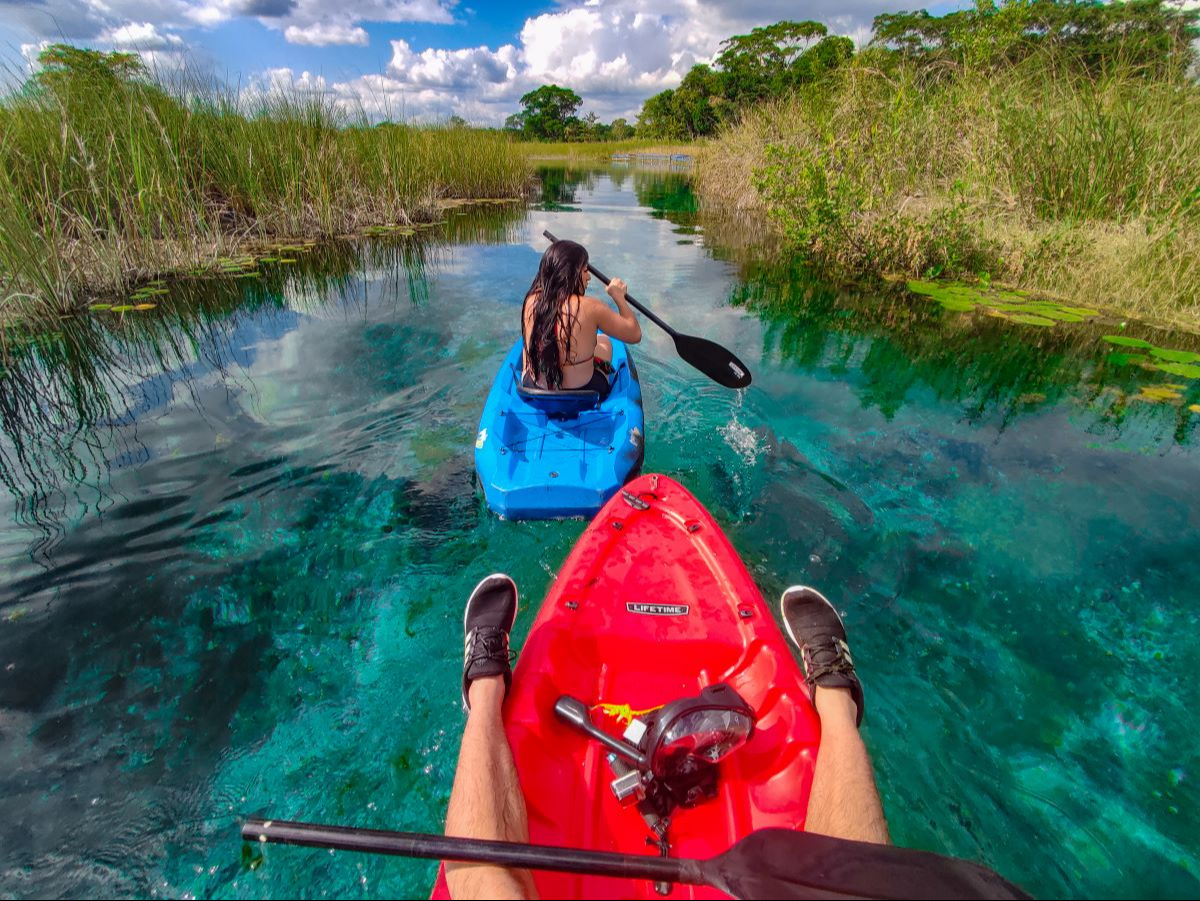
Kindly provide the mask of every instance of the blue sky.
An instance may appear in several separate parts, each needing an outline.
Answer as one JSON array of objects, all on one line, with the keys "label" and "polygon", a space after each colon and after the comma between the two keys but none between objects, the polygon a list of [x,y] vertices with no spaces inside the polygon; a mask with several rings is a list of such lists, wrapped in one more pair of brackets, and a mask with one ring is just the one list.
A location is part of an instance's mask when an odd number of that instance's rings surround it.
[{"label": "blue sky", "polygon": [[[105,49],[137,50],[163,72],[185,66],[210,71],[231,84],[250,90],[289,87],[326,92],[377,117],[435,120],[458,114],[478,124],[498,124],[519,106],[519,96],[541,83],[556,83],[574,88],[601,118],[633,117],[646,96],[676,85],[692,64],[712,60],[722,39],[784,18],[823,20],[832,31],[865,40],[874,14],[917,6],[900,0],[557,0],[546,2],[461,0],[0,0],[0,44],[12,72],[23,70],[43,43],[59,40]],[[931,4],[936,13],[958,3]]]}]

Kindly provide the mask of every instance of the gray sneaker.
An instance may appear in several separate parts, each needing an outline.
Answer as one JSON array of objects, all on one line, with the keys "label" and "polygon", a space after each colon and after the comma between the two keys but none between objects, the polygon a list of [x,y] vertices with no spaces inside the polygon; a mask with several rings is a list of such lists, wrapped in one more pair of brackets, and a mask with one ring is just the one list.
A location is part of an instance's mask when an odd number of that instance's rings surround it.
[{"label": "gray sneaker", "polygon": [[794,586],[787,589],[781,597],[780,608],[788,636],[800,651],[807,684],[810,688],[810,697],[815,697],[816,686],[849,689],[857,707],[857,724],[861,726],[864,710],[864,695],[860,681],[855,672],[842,619],[836,609],[820,592],[806,586]]}]

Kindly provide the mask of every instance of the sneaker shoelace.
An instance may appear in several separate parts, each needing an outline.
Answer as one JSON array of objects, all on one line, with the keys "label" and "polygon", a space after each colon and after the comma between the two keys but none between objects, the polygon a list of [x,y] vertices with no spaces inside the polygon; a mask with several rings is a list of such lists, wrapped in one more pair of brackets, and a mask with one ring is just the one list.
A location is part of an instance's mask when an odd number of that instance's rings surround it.
[{"label": "sneaker shoelace", "polygon": [[468,655],[467,662],[468,669],[478,663],[500,660],[511,662],[512,656],[509,651],[508,636],[506,632],[496,627],[488,626],[476,627],[473,633],[473,638],[467,650]]},{"label": "sneaker shoelace", "polygon": [[854,664],[847,644],[835,636],[826,636],[816,645],[806,645],[801,649],[805,667],[806,682],[813,686],[820,677],[831,674],[854,675]]}]

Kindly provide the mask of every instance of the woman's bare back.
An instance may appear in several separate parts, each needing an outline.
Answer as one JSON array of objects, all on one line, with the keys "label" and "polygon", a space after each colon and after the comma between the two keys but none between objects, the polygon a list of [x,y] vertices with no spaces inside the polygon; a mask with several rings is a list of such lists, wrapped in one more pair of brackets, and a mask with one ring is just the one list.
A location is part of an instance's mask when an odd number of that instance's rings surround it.
[{"label": "woman's bare back", "polygon": [[[573,323],[570,338],[570,359],[566,359],[567,349],[566,335],[559,333],[559,356],[562,373],[562,389],[580,388],[590,383],[594,370],[594,359],[598,345],[597,323],[591,313],[593,301],[589,298],[572,295],[566,302],[566,321]],[[525,342],[529,341],[533,324],[535,304],[531,303],[538,295],[534,294],[526,298],[523,317]],[[527,355],[524,361],[524,376],[530,376],[531,370]],[[543,379],[538,379],[538,387],[547,388]],[[559,318],[559,331],[562,325],[564,317]]]}]

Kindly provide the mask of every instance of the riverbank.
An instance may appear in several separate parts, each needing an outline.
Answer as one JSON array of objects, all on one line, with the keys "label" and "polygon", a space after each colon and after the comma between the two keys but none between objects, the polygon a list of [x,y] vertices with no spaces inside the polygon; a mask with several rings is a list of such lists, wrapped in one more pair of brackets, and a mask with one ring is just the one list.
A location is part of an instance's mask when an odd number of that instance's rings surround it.
[{"label": "riverbank", "polygon": [[0,322],[43,320],[71,312],[88,296],[123,293],[151,279],[218,265],[255,245],[313,240],[435,219],[447,200],[522,197],[531,177],[525,155],[501,134],[468,129],[372,125],[317,95],[261,97],[252,102],[194,84],[168,90],[136,71],[118,76],[101,69],[59,72],[54,80],[32,80],[0,103],[0,248]]},{"label": "riverbank", "polygon": [[1192,80],[1125,72],[1093,78],[1065,57],[1043,54],[1006,67],[928,66],[900,62],[882,69],[860,59],[789,98],[752,110],[739,123],[699,149],[696,179],[701,196],[710,205],[766,211],[786,247],[831,272],[853,278],[886,276],[956,278],[1006,283],[1129,316],[1200,329],[1200,190],[1195,161],[1200,158],[1200,87]]},{"label": "riverbank", "polygon": [[517,146],[525,153],[528,159],[540,161],[555,160],[609,160],[616,156],[630,155],[677,156],[694,156],[704,142],[686,143],[665,143],[659,139],[635,139],[616,141],[590,142],[517,142]]}]

